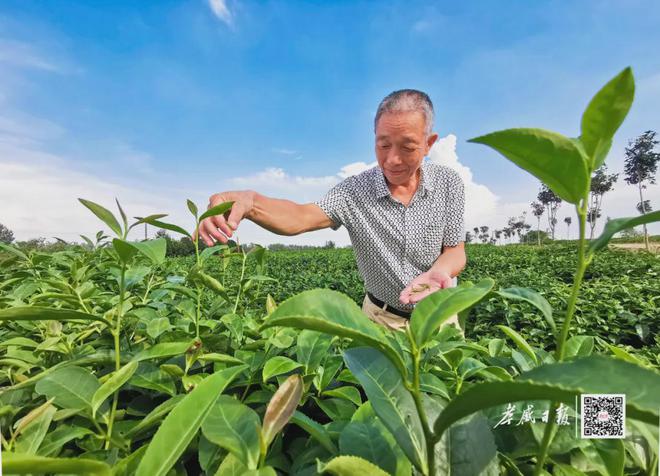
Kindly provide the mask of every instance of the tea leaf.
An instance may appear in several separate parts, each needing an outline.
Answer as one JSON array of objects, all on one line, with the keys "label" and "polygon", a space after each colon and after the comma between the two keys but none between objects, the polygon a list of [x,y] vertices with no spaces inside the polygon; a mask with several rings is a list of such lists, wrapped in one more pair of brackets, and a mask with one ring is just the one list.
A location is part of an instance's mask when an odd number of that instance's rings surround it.
[{"label": "tea leaf", "polygon": [[82,312],[64,309],[57,309],[34,306],[24,307],[16,307],[0,310],[0,321],[19,321],[48,320],[63,321],[67,320],[96,321],[102,322],[111,327],[111,324],[103,318]]},{"label": "tea leaf", "polygon": [[373,476],[389,476],[388,473],[370,462],[355,456],[338,456],[329,461],[328,463],[324,464],[319,461],[317,462],[318,467],[317,471],[321,474],[326,472],[336,476],[362,476],[366,475]]},{"label": "tea leaf", "polygon": [[27,261],[29,258],[21,251],[17,248],[13,246],[8,245],[4,243],[0,242],[0,250],[3,250],[16,256],[17,257]]},{"label": "tea leaf", "polygon": [[146,217],[134,217],[137,221],[132,224],[129,228],[129,230],[130,230],[139,225],[145,223],[149,224],[149,220],[159,220],[169,215],[165,214],[154,214]]},{"label": "tea leaf", "polygon": [[[57,409],[49,403],[54,399],[50,399],[45,405],[40,408],[34,409],[39,412],[25,424],[20,430],[20,435],[16,440],[14,449],[18,453],[34,455],[42,443],[45,437],[51,423],[54,415]],[[28,414],[24,419],[30,417]],[[19,433],[18,428],[16,433]]]},{"label": "tea leaf", "polygon": [[82,427],[66,425],[60,425],[54,430],[46,435],[37,452],[41,456],[50,456],[59,453],[64,444],[65,444],[72,440],[81,438],[94,433],[90,430]]},{"label": "tea leaf", "polygon": [[38,381],[35,387],[35,391],[39,394],[44,395],[48,398],[55,398],[54,403],[61,408],[80,409],[91,410],[91,402],[94,394],[100,386],[97,378],[88,370],[84,368],[75,366],[70,366],[58,370]]},{"label": "tea leaf", "polygon": [[477,303],[487,295],[495,284],[492,279],[486,278],[474,286],[462,285],[458,287],[442,289],[431,294],[417,304],[411,316],[410,327],[418,347],[422,348],[428,342],[435,331],[439,328],[441,324],[455,314],[471,307]]},{"label": "tea leaf", "polygon": [[636,217],[620,218],[607,221],[603,230],[600,236],[589,243],[589,252],[594,253],[606,246],[614,234],[626,229],[633,228],[636,226],[643,224],[660,221],[660,210],[644,214]]},{"label": "tea leaf", "polygon": [[259,417],[252,409],[230,396],[221,395],[212,407],[202,425],[202,432],[208,440],[227,450],[243,463],[249,469],[255,469],[259,463],[260,449],[259,435],[261,430]]},{"label": "tea leaf", "polygon": [[353,455],[364,459],[370,462],[391,474],[395,474],[396,470],[397,462],[395,454],[386,438],[380,428],[372,423],[353,421],[345,426],[339,437],[339,447],[342,455]]},{"label": "tea leaf", "polygon": [[107,209],[102,206],[88,200],[83,199],[79,197],[79,201],[108,226],[117,236],[122,237],[122,231],[121,227],[119,223],[113,214]]},{"label": "tea leaf", "polygon": [[283,356],[277,356],[268,360],[264,366],[262,373],[263,381],[265,382],[275,376],[285,374],[302,367],[302,364],[301,364]]},{"label": "tea leaf", "polygon": [[303,383],[302,378],[298,375],[291,375],[287,379],[278,389],[271,399],[267,407],[263,422],[263,439],[266,447],[270,444],[277,434],[284,427],[291,417],[296,409],[302,396],[303,388]]},{"label": "tea leaf", "polygon": [[290,421],[293,424],[295,424],[307,432],[315,439],[327,450],[332,454],[337,454],[337,449],[331,439],[326,429],[318,423],[299,411],[295,411]]},{"label": "tea leaf", "polygon": [[127,382],[135,372],[138,366],[138,361],[133,361],[128,363],[113,373],[111,377],[102,384],[96,391],[92,397],[91,402],[92,410],[92,414],[95,419],[98,409],[105,400]]},{"label": "tea leaf", "polygon": [[97,460],[80,458],[53,458],[4,452],[2,456],[2,469],[4,473],[11,474],[34,474],[37,467],[40,473],[56,473],[73,474],[91,476],[111,476],[111,469],[107,464]]},{"label": "tea leaf", "polygon": [[226,387],[239,374],[248,366],[236,366],[215,373],[206,378],[193,390],[183,398],[164,420],[152,439],[137,470],[137,476],[158,476],[165,475],[182,454],[199,429],[212,407]]},{"label": "tea leaf", "polygon": [[154,426],[162,420],[185,396],[184,394],[179,394],[167,400],[155,408],[135,426],[126,432],[125,436],[130,439],[148,429]]},{"label": "tea leaf", "polygon": [[136,354],[132,359],[134,361],[139,362],[147,360],[167,358],[183,354],[195,345],[195,340],[180,342],[169,342],[157,344]]},{"label": "tea leaf", "polygon": [[192,236],[184,229],[176,225],[160,221],[158,219],[154,219],[149,217],[141,218],[137,217],[143,222],[149,224],[158,228],[169,230],[183,235],[188,237],[188,238],[192,239]]},{"label": "tea leaf", "polygon": [[605,467],[609,475],[618,475],[623,476],[625,463],[625,450],[622,440],[614,439],[592,439],[590,442],[602,460]]},{"label": "tea leaf", "polygon": [[588,191],[590,175],[587,165],[587,161],[580,149],[573,141],[557,133],[540,129],[526,129],[522,128],[499,131],[469,140],[469,142],[480,143],[487,145],[496,150],[513,162],[539,179],[555,192],[558,196],[569,203],[578,204]]},{"label": "tea leaf", "polygon": [[501,325],[497,325],[496,327],[503,331],[509,338],[511,338],[521,351],[528,355],[535,365],[538,365],[538,359],[533,349],[530,345],[519,333],[512,329],[507,326]]},{"label": "tea leaf", "polygon": [[402,375],[406,375],[407,371],[401,357],[388,341],[383,329],[369,319],[351,299],[340,293],[325,289],[316,289],[303,292],[282,302],[278,307],[265,321],[262,328],[282,326],[313,330],[343,337],[348,337],[378,349],[390,359]]},{"label": "tea leaf", "polygon": [[331,344],[332,336],[324,333],[304,329],[297,335],[296,356],[297,361],[304,365],[306,374],[315,372],[327,354]]},{"label": "tea leaf", "polygon": [[127,230],[128,232],[128,224],[127,217],[119,202],[117,198],[115,200],[123,222],[124,226],[124,230]]},{"label": "tea leaf", "polygon": [[344,359],[351,372],[359,381],[367,395],[375,412],[395,438],[400,447],[413,464],[424,474],[427,470],[426,447],[421,422],[414,403],[413,397],[405,387],[400,375],[389,360],[375,349],[367,347],[357,347],[344,350]]},{"label": "tea leaf", "polygon": [[139,242],[131,242],[129,244],[138,250],[142,254],[151,260],[153,264],[161,264],[165,262],[166,254],[167,242],[165,238],[160,238]]},{"label": "tea leaf", "polygon": [[348,386],[343,387],[339,387],[324,391],[323,394],[325,396],[337,397],[348,401],[353,403],[357,406],[362,405],[361,396],[359,391],[356,387]]},{"label": "tea leaf", "polygon": [[234,203],[232,200],[228,202],[224,202],[213,207],[209,209],[205,212],[198,218],[198,223],[205,219],[217,215],[221,215],[225,213],[231,209]]},{"label": "tea leaf", "polygon": [[656,425],[660,412],[656,396],[660,394],[660,373],[625,361],[598,355],[593,355],[571,361],[544,365],[522,374],[517,380],[506,382],[487,382],[474,385],[449,402],[435,424],[434,429],[437,438],[452,424],[460,419],[477,411],[506,403],[530,400],[548,400],[559,401],[569,405],[574,405],[576,397],[583,393],[603,394],[608,393],[626,393],[626,416]]},{"label": "tea leaf", "polygon": [[581,123],[581,133],[580,140],[592,161],[591,169],[595,170],[603,163],[611,146],[613,136],[624,120],[633,102],[635,86],[632,71],[629,66],[607,83],[592,99],[584,112]]},{"label": "tea leaf", "polygon": [[528,302],[540,310],[546,320],[555,334],[556,332],[556,325],[553,317],[552,308],[546,299],[542,295],[535,291],[527,288],[517,287],[510,287],[498,290],[496,293],[505,298],[515,300]]},{"label": "tea leaf", "polygon": [[193,202],[189,199],[187,199],[187,206],[189,210],[196,219],[198,215],[198,209],[195,203]]},{"label": "tea leaf", "polygon": [[120,239],[115,238],[112,242],[113,247],[120,259],[123,263],[127,263],[138,253],[138,249],[128,242]]}]

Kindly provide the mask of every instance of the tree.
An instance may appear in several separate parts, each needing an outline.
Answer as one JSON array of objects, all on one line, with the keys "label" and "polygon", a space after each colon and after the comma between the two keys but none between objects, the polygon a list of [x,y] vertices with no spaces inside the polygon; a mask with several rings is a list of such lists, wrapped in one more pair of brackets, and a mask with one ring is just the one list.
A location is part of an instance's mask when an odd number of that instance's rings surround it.
[{"label": "tree", "polygon": [[14,235],[12,231],[4,225],[0,223],[0,242],[2,243],[9,244],[13,242],[14,240]]},{"label": "tree", "polygon": [[489,227],[487,226],[481,226],[480,229],[481,233],[479,236],[479,237],[484,244],[488,242],[489,238],[489,233],[488,235]]},{"label": "tree", "polygon": [[640,214],[644,214],[648,213],[652,211],[652,208],[650,204],[650,200],[644,200],[644,202],[638,202],[636,206],[636,208]]},{"label": "tree", "polygon": [[495,230],[494,233],[495,240],[499,243],[501,242],[502,230]]},{"label": "tree", "polygon": [[539,245],[541,244],[540,235],[540,220],[545,210],[544,205],[535,201],[531,203],[532,210],[532,214],[537,218],[537,244]]},{"label": "tree", "polygon": [[570,226],[572,222],[572,221],[571,217],[565,217],[564,220],[567,226],[567,239],[570,239]]},{"label": "tree", "polygon": [[538,201],[543,204],[547,211],[548,221],[551,237],[554,241],[555,238],[555,229],[557,222],[556,216],[558,208],[561,204],[562,200],[551,190],[543,183],[537,197]]},{"label": "tree", "polygon": [[[644,205],[643,190],[650,184],[655,184],[655,177],[660,159],[660,154],[654,150],[659,141],[655,139],[656,131],[647,130],[633,141],[629,141],[629,145],[625,150],[626,158],[624,162],[624,171],[625,175],[624,180],[630,185],[637,185],[639,192],[639,203]],[[646,225],[643,226],[645,241],[645,245],[648,252],[649,249],[648,234]],[[640,206],[641,211],[645,214],[645,207]]]},{"label": "tree", "polygon": [[589,196],[589,201],[588,221],[590,225],[590,239],[593,239],[594,230],[602,208],[602,202],[604,194],[611,191],[618,178],[618,174],[607,174],[607,169],[606,165],[603,165],[597,169],[591,179],[591,188]]}]

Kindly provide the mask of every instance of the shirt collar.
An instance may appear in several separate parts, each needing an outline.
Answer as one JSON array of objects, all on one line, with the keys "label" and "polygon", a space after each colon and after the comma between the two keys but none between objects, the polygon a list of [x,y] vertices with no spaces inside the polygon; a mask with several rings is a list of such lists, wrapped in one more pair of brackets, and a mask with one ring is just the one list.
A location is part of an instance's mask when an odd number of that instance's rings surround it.
[{"label": "shirt collar", "polygon": [[[419,191],[424,194],[428,191],[434,191],[434,185],[430,177],[430,173],[428,161],[425,159],[422,163],[420,169],[420,182],[418,186]],[[391,195],[381,168],[377,165],[374,179],[374,183],[376,195],[376,198],[382,198]]]}]

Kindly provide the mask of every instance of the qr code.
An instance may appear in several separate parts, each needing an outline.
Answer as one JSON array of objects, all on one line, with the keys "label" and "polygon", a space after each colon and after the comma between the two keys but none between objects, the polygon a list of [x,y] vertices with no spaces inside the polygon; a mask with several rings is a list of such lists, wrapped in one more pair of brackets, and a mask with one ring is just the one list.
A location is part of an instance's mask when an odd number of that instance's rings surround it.
[{"label": "qr code", "polygon": [[582,409],[581,420],[581,434],[582,438],[596,439],[623,439],[625,436],[625,394],[581,394]]}]

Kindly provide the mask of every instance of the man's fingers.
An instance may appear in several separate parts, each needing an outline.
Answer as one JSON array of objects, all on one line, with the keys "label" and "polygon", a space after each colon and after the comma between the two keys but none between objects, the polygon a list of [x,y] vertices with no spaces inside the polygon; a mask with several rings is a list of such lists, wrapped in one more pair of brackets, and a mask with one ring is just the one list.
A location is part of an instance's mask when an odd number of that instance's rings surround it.
[{"label": "man's fingers", "polygon": [[209,219],[204,221],[200,227],[204,229],[205,233],[217,241],[222,243],[226,243],[228,239],[224,234],[220,232],[214,223]]},{"label": "man's fingers", "polygon": [[232,230],[227,224],[224,216],[220,215],[208,218],[211,225],[215,230],[220,229],[221,232],[228,237],[232,237]]},{"label": "man's fingers", "polygon": [[233,206],[230,213],[227,221],[232,230],[236,230],[240,221],[242,220],[243,216],[243,209],[239,206]]},{"label": "man's fingers", "polygon": [[205,221],[204,221],[200,223],[199,228],[199,235],[204,242],[205,242],[207,246],[213,246],[213,241],[205,230],[204,228],[205,226]]}]

